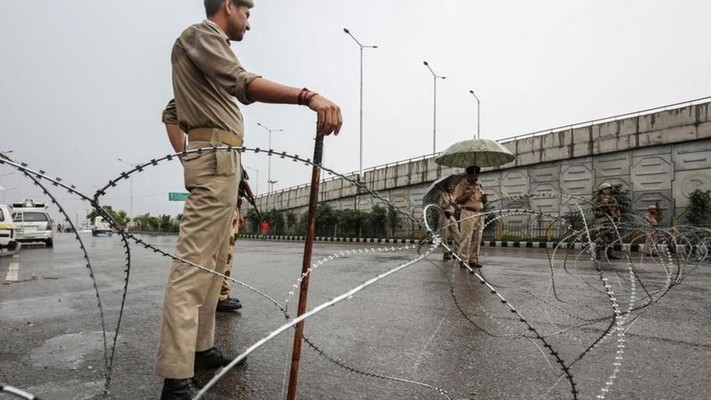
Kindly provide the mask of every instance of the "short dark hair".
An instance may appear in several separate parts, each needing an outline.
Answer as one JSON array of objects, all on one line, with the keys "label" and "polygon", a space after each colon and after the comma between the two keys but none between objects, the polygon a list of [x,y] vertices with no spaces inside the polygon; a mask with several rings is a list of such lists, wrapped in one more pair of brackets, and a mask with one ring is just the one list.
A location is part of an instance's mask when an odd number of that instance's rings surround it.
[{"label": "short dark hair", "polygon": [[481,169],[480,167],[476,166],[470,166],[465,169],[466,174],[469,175],[479,174]]},{"label": "short dark hair", "polygon": [[204,6],[207,18],[208,17],[213,16],[218,11],[223,2],[224,4],[224,0],[204,0]]},{"label": "short dark hair", "polygon": [[[204,0],[204,5],[207,18],[208,17],[212,16],[218,12],[220,7],[224,2],[226,0]],[[246,6],[251,8],[251,6],[253,3],[252,1],[236,0],[231,0],[234,5],[239,6]]]}]

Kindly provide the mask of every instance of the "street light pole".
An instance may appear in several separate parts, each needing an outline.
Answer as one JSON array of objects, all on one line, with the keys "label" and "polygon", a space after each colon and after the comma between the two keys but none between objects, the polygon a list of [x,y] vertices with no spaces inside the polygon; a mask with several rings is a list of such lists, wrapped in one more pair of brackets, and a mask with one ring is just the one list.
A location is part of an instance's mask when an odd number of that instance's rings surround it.
[{"label": "street light pole", "polygon": [[360,49],[360,93],[359,100],[360,104],[359,127],[359,171],[358,180],[362,182],[363,176],[363,105],[363,50],[367,48],[378,48],[378,45],[364,45],[359,42],[348,29],[344,28],[343,31],[351,37],[356,43]]},{"label": "street light pole", "polygon": [[476,100],[477,104],[477,134],[476,139],[480,138],[480,101],[478,97],[476,95],[473,90],[469,90],[469,92],[473,95]]},{"label": "street light pole", "polygon": [[437,75],[432,69],[429,65],[427,61],[423,61],[424,65],[427,66],[433,77],[434,88],[433,107],[433,158],[436,154],[436,113],[437,109],[436,104],[437,98],[436,94],[437,90],[437,79],[446,79],[446,77]]},{"label": "street light pole", "polygon": [[[270,151],[272,149],[271,142],[271,136],[272,132],[281,132],[284,130],[280,129],[271,129],[258,122],[257,121],[257,125],[263,128],[268,131],[268,146]],[[271,192],[273,188],[273,184],[277,182],[278,181],[272,181],[271,176],[271,155],[268,160],[268,194],[271,193]]]},{"label": "street light pole", "polygon": [[245,166],[244,168],[248,169],[249,170],[255,171],[256,173],[257,178],[256,179],[256,183],[254,195],[257,196],[259,192],[259,187],[258,189],[259,181],[259,170],[257,170],[257,169]]},{"label": "street light pole", "polygon": [[[130,214],[130,218],[134,218],[133,209],[133,186],[132,182],[133,178],[132,174],[129,178],[130,194],[130,208],[129,210]],[[120,162],[124,163],[134,168],[136,164],[131,163],[124,160],[120,158],[116,159]]]}]

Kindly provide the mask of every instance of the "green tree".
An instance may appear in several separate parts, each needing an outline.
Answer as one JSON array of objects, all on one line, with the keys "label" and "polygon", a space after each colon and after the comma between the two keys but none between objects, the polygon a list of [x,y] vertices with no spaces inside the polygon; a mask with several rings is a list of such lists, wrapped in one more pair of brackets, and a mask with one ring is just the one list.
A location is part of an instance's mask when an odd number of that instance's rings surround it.
[{"label": "green tree", "polygon": [[283,212],[274,208],[264,215],[264,219],[266,219],[270,226],[270,234],[280,235],[284,234],[285,220]]},{"label": "green tree", "polygon": [[[323,203],[318,206],[316,214],[316,235],[321,236],[331,236],[337,223],[337,216],[335,212],[328,204]],[[307,220],[307,217],[304,219]]]},{"label": "green tree", "polygon": [[[127,216],[127,212],[123,210],[115,210],[109,205],[101,206],[107,214],[108,213],[115,222],[120,226],[125,226],[132,220]],[[86,217],[92,223],[90,224],[95,224],[95,219],[99,214],[94,208]]]},{"label": "green tree", "polygon": [[394,207],[389,205],[388,207],[386,223],[386,236],[388,239],[394,236],[400,226],[400,216],[397,211]]},{"label": "green tree", "polygon": [[288,211],[286,215],[287,228],[289,236],[290,235],[294,235],[297,228],[298,219],[296,214],[292,211]]},{"label": "green tree", "polygon": [[386,232],[385,228],[387,223],[388,218],[386,209],[378,205],[374,205],[368,217],[368,225],[370,225],[371,231],[371,235],[374,237],[378,237],[385,236]]},{"label": "green tree", "polygon": [[246,231],[252,233],[257,233],[260,222],[259,214],[255,208],[250,207],[247,212],[245,217],[246,221],[247,227]]},{"label": "green tree", "polygon": [[160,223],[160,219],[147,213],[138,216],[135,218],[136,226],[135,230],[147,232],[155,232],[159,231]]},{"label": "green tree", "polygon": [[689,204],[686,209],[686,213],[685,218],[690,224],[698,226],[706,226],[711,225],[711,190],[702,191],[698,189],[691,193],[689,200]]},{"label": "green tree", "polygon": [[177,232],[177,225],[172,219],[169,215],[161,215],[158,219],[158,230],[161,232]]},{"label": "green tree", "polygon": [[360,210],[344,209],[336,213],[341,235],[347,237],[362,237],[362,229],[368,219],[368,215]]}]

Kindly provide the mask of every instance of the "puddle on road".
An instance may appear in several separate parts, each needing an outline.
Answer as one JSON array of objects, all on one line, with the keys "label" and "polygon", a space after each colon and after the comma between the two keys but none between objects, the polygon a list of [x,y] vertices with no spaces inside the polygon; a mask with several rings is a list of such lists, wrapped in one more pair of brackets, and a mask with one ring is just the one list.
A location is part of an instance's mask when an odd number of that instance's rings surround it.
[{"label": "puddle on road", "polygon": [[[103,336],[101,332],[97,331],[95,332],[82,332],[55,337],[47,341],[41,346],[33,350],[31,354],[31,361],[34,367],[75,368],[82,364],[87,356],[91,356],[94,359],[103,360]],[[101,369],[103,365],[99,364],[92,367]]]}]

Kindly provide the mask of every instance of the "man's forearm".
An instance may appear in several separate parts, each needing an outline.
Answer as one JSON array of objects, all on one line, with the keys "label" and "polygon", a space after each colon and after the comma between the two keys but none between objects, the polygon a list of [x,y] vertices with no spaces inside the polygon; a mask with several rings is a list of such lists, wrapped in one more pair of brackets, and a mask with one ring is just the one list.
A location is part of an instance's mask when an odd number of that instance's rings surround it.
[{"label": "man's forearm", "polygon": [[185,151],[186,147],[186,142],[185,133],[181,130],[179,126],[175,124],[166,124],[166,130],[169,140],[174,151],[178,153]]},{"label": "man's forearm", "polygon": [[299,95],[301,88],[292,87],[284,85],[262,78],[256,78],[248,84],[246,92],[248,98],[253,101],[268,103],[291,104],[297,104]]}]

